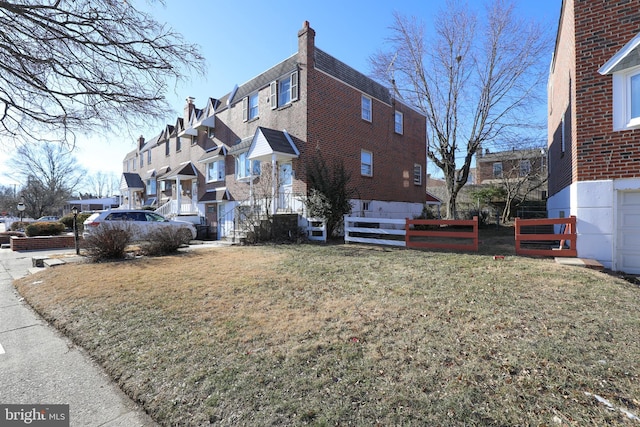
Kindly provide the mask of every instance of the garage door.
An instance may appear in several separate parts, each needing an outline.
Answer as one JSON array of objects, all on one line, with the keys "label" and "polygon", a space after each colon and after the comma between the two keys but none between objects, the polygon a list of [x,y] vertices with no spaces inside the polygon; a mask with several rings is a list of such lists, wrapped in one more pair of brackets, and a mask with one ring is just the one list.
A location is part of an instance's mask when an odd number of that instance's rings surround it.
[{"label": "garage door", "polygon": [[617,270],[633,274],[640,274],[640,191],[622,191],[618,193],[618,222],[616,251],[617,265]]}]

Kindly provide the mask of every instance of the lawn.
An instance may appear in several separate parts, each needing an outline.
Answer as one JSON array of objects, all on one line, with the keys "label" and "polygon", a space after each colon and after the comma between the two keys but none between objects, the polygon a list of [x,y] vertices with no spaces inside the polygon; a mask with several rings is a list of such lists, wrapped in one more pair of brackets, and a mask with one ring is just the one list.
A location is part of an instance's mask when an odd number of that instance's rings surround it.
[{"label": "lawn", "polygon": [[[63,265],[17,281],[18,290],[39,312],[90,353],[131,397],[140,403],[161,425],[387,425],[549,425],[640,425],[622,411],[640,416],[640,287],[601,272],[557,265],[551,260],[508,256],[495,259],[487,249],[476,255],[396,249],[359,245],[285,245],[210,249],[160,258],[146,258],[115,263]],[[597,399],[609,401],[613,410]]]}]

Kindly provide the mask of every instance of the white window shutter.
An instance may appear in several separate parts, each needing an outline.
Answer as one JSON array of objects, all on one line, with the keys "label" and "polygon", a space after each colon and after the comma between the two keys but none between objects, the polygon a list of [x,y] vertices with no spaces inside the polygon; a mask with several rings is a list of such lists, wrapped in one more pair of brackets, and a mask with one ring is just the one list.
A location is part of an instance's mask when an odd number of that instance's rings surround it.
[{"label": "white window shutter", "polygon": [[277,108],[277,83],[278,82],[274,81],[270,83],[270,103],[271,109],[273,109]]},{"label": "white window shutter", "polygon": [[247,121],[248,119],[248,97],[244,97],[242,102],[243,114],[243,121]]},{"label": "white window shutter", "polygon": [[290,77],[290,81],[291,101],[299,100],[298,99],[298,71],[294,71],[291,75]]}]

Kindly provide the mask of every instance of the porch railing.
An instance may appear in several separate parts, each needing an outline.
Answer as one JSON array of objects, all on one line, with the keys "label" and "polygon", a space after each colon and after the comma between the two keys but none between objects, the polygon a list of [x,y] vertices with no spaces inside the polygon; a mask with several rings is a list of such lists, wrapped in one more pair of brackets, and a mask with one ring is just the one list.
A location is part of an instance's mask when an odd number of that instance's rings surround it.
[{"label": "porch railing", "polygon": [[155,212],[160,214],[166,217],[173,217],[182,214],[200,214],[200,213],[195,202],[191,201],[182,201],[179,206],[177,200],[169,200],[169,201],[155,210]]}]

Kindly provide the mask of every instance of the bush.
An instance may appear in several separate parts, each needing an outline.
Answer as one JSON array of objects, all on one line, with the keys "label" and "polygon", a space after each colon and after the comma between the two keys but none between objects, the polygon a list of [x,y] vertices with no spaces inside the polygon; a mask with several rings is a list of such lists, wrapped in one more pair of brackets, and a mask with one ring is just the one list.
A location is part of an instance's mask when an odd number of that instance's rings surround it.
[{"label": "bush", "polygon": [[50,221],[48,222],[42,222],[32,223],[26,226],[25,232],[28,237],[41,236],[51,236],[58,235],[65,232],[65,225],[58,221]]},{"label": "bush", "polygon": [[[83,222],[91,215],[90,211],[89,213],[79,213],[77,216],[77,224],[79,232],[81,234],[84,228]],[[64,216],[58,221],[64,224],[67,229],[73,230],[73,214],[68,214]]]},{"label": "bush", "polygon": [[141,250],[145,255],[154,256],[170,254],[177,252],[178,248],[185,244],[188,244],[192,237],[192,233],[186,228],[166,227],[162,227],[151,231],[147,235],[145,241],[141,243]]},{"label": "bush", "polygon": [[108,260],[125,258],[126,253],[125,250],[132,240],[133,234],[130,225],[125,223],[119,224],[112,224],[104,222],[83,239],[83,247],[86,251],[88,256],[94,261]]},{"label": "bush", "polygon": [[11,231],[24,231],[27,226],[32,223],[28,222],[14,221],[11,223],[10,230]]}]

